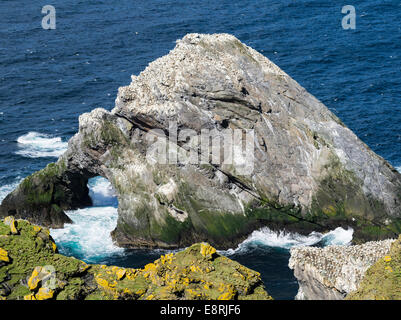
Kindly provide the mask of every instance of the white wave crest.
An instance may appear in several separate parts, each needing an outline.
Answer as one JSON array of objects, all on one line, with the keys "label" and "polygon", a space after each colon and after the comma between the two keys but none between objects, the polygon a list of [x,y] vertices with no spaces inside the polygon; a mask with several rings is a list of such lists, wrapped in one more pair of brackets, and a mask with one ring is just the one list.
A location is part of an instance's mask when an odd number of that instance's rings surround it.
[{"label": "white wave crest", "polygon": [[13,183],[1,186],[0,189],[0,203],[2,202],[5,197],[17,187],[22,180],[23,179],[18,178],[18,181],[16,181]]},{"label": "white wave crest", "polygon": [[35,132],[30,132],[26,134],[21,136],[17,140],[19,149],[16,154],[26,157],[30,158],[51,157],[58,157],[62,155],[67,149],[68,143],[62,141],[61,137],[53,137],[49,135],[41,133]]},{"label": "white wave crest", "polygon": [[340,227],[323,235],[322,240],[323,241],[325,245],[350,245],[353,238],[354,229],[350,228],[350,227],[346,230]]},{"label": "white wave crest", "polygon": [[65,225],[64,229],[51,229],[51,234],[62,252],[85,260],[89,262],[98,262],[107,257],[114,254],[123,252],[124,249],[117,247],[113,242],[110,234],[117,224],[117,208],[111,207],[93,207],[71,211],[67,211],[66,213],[74,223]]},{"label": "white wave crest", "polygon": [[401,166],[397,166],[399,167],[396,167],[396,170],[401,173]]},{"label": "white wave crest", "polygon": [[258,246],[275,247],[289,249],[294,246],[311,246],[321,242],[324,245],[348,245],[351,243],[354,230],[351,227],[346,230],[340,227],[334,230],[324,234],[317,232],[313,232],[306,236],[295,233],[286,232],[282,231],[278,232],[273,231],[266,227],[262,228],[262,229],[255,231],[243,242],[235,249],[230,249],[224,252],[227,255],[248,251],[250,247]]}]

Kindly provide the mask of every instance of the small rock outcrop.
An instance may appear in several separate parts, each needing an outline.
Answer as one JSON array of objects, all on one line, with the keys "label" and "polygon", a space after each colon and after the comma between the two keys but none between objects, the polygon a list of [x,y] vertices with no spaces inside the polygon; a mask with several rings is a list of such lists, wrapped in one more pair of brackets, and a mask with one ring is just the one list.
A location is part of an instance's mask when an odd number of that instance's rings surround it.
[{"label": "small rock outcrop", "polygon": [[206,243],[195,244],[180,252],[163,255],[156,261],[147,265],[142,269],[123,268],[103,265],[89,265],[80,260],[57,253],[57,247],[46,228],[31,224],[25,220],[15,220],[11,217],[6,220],[13,223],[9,225],[0,220],[0,300],[47,300],[51,299],[64,300],[145,300],[160,299],[164,300],[195,299],[231,300],[242,299],[263,300],[272,299],[266,292],[259,273],[249,269],[217,253],[215,249]]},{"label": "small rock outcrop", "polygon": [[[118,224],[112,235],[117,244],[124,247],[184,247],[196,242],[207,241],[218,248],[234,247],[255,229],[264,226],[307,234],[312,231],[324,232],[340,226],[351,226],[355,230],[354,239],[358,241],[385,239],[399,234],[401,223],[401,174],[368,147],[332,113],[320,102],[272,62],[231,35],[225,34],[189,34],[183,38],[169,54],[154,61],[127,86],[119,89],[114,109],[110,112],[99,108],[80,116],[78,133],[69,141],[68,149],[57,162],[25,179],[14,191],[5,198],[0,207],[0,216],[12,215],[46,226],[59,227],[70,221],[63,211],[89,205],[90,201],[86,184],[88,179],[95,176],[103,176],[111,182],[118,196]],[[206,129],[211,135],[207,145],[224,137],[225,129],[235,129],[253,133],[251,140],[244,140],[242,147],[250,158],[246,161],[236,157],[229,163],[230,155],[220,153],[220,162],[209,157],[211,152],[203,153],[201,145],[191,138],[195,132],[197,138]],[[163,163],[148,155],[159,137],[165,136],[177,149],[177,154],[203,155],[202,162]]]},{"label": "small rock outcrop", "polygon": [[361,245],[347,246],[342,246],[334,245],[323,248],[313,247],[295,247],[291,248],[291,256],[289,262],[289,267],[294,270],[294,274],[298,281],[299,285],[299,289],[296,299],[301,300],[342,300],[351,292],[357,290],[360,286],[365,274],[370,267],[389,253],[392,244],[395,240],[384,240],[382,241],[367,242]]}]

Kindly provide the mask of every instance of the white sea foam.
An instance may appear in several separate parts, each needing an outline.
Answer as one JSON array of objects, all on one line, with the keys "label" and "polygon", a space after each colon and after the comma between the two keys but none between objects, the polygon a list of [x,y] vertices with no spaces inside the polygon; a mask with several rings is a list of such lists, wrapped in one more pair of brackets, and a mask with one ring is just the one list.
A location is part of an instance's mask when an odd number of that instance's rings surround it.
[{"label": "white sea foam", "polygon": [[401,166],[397,166],[399,167],[396,167],[396,170],[401,173]]},{"label": "white sea foam", "polygon": [[50,157],[58,157],[64,153],[67,149],[68,143],[62,141],[61,137],[53,137],[49,135],[41,133],[35,132],[30,132],[26,134],[21,136],[17,140],[19,149],[15,154],[21,155],[25,157],[31,158]]},{"label": "white sea foam", "polygon": [[18,180],[13,183],[1,186],[0,189],[0,204],[4,198],[11,192],[15,189],[22,180],[23,179],[18,178]]},{"label": "white sea foam", "polygon": [[273,231],[266,227],[262,228],[262,229],[255,231],[243,242],[235,249],[230,249],[224,252],[227,255],[249,251],[250,248],[257,246],[274,247],[289,249],[294,246],[311,246],[320,243],[324,245],[348,245],[351,243],[354,230],[351,227],[346,230],[340,227],[334,230],[324,234],[317,232],[313,232],[306,236],[295,233],[291,233],[282,231],[278,232]]},{"label": "white sea foam", "polygon": [[113,242],[110,233],[115,227],[117,222],[117,208],[113,207],[92,207],[71,211],[67,211],[66,213],[74,223],[65,225],[64,229],[51,229],[51,234],[62,252],[85,260],[89,262],[98,262],[105,258],[114,254],[123,252],[124,249],[117,247]]},{"label": "white sea foam", "polygon": [[350,227],[346,230],[340,227],[323,235],[322,240],[323,241],[325,245],[350,245],[353,238],[354,229],[350,228]]},{"label": "white sea foam", "polygon": [[63,229],[51,229],[51,234],[62,253],[74,256],[89,262],[98,263],[113,255],[124,253],[124,249],[117,247],[113,242],[110,234],[116,227],[118,215],[117,210],[117,201],[114,190],[108,180],[100,177],[90,179],[88,186],[90,190],[90,195],[95,206],[88,208],[70,211],[65,212],[73,220],[73,224],[66,224]]}]

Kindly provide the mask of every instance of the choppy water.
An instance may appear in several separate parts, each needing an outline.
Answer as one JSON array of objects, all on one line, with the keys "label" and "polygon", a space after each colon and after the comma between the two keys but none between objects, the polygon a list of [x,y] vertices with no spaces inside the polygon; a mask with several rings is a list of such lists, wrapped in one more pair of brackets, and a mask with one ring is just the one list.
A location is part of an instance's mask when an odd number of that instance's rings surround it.
[{"label": "choppy water", "polygon": [[[118,87],[130,83],[130,74],[138,74],[148,63],[165,54],[174,47],[175,40],[190,32],[216,33],[221,32],[231,33],[272,60],[330,108],[365,142],[376,152],[395,166],[401,168],[401,3],[397,1],[368,0],[355,2],[357,17],[356,29],[344,31],[341,27],[341,4],[327,0],[284,0],[262,1],[253,0],[231,1],[156,0],[118,1],[90,0],[52,1],[57,13],[57,30],[42,30],[41,25],[41,7],[49,3],[42,1],[2,0],[0,4],[0,200],[17,185],[21,179],[51,162],[65,150],[68,139],[78,130],[78,116],[97,107],[112,108]],[[116,222],[116,203],[103,181],[93,180],[91,188],[96,207],[68,213],[75,223],[62,231],[52,232],[64,252],[90,261],[138,267],[158,257],[160,252],[122,250],[113,246],[109,234]],[[352,233],[346,230],[337,230],[326,236],[314,234],[306,238],[272,233],[267,229],[255,233],[242,246],[225,253],[260,272],[274,298],[291,299],[296,295],[297,285],[288,266],[288,247],[301,243],[310,244],[348,241]]]}]

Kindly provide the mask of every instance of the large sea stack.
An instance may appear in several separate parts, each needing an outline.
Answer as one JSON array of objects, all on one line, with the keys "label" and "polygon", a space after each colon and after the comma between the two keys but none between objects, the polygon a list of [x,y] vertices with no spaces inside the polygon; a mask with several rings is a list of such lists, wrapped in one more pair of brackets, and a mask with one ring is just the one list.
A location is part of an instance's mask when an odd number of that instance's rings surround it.
[{"label": "large sea stack", "polygon": [[[62,227],[63,223],[71,222],[63,211],[89,205],[87,182],[90,177],[105,176],[115,188],[119,202],[117,227],[112,234],[118,245],[126,247],[180,247],[206,240],[218,248],[229,248],[242,240],[252,231],[262,226],[306,233],[313,230],[324,231],[340,226],[354,227],[354,241],[359,242],[393,237],[401,231],[401,175],[381,157],[377,155],[320,102],[267,58],[228,34],[187,34],[169,54],[154,61],[139,76],[132,76],[131,84],[119,89],[114,109],[110,112],[100,108],[79,116],[79,131],[69,142],[67,151],[53,164],[25,179],[2,203],[0,210],[2,216],[11,215],[50,227]],[[217,139],[226,128],[254,130],[253,172],[244,175],[231,165],[211,163],[191,164],[165,164],[150,161],[146,156],[154,141],[148,139],[148,133],[154,130],[168,134],[171,121],[176,121],[178,134],[190,129],[199,134],[203,128],[211,131]],[[176,142],[182,152],[194,149],[190,139]]]}]

